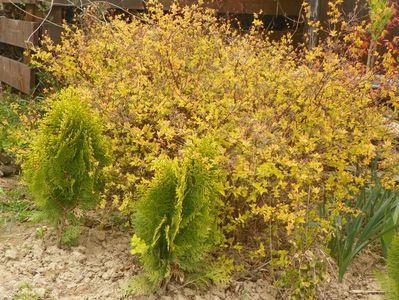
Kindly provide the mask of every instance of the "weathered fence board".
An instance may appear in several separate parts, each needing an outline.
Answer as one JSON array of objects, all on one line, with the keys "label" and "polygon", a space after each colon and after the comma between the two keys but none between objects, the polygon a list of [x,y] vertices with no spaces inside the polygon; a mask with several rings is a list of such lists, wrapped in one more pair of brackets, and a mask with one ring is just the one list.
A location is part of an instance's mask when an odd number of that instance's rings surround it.
[{"label": "weathered fence board", "polygon": [[[53,3],[50,20],[58,24],[62,23],[63,14],[66,10],[68,6],[86,6],[94,2],[98,2],[102,3],[109,2],[111,6],[134,10],[141,10],[146,9],[146,1],[140,0],[31,0],[0,0],[0,3],[16,3],[25,4],[24,8],[26,11],[25,20],[12,20],[6,17],[0,17],[0,42],[14,46],[25,48],[27,47],[26,41],[31,34],[34,33],[31,42],[37,46],[39,36],[35,31],[45,12],[37,10],[40,3],[46,4]],[[206,6],[214,9],[220,13],[243,14],[250,14],[262,12],[265,15],[275,15],[298,16],[303,0],[203,0]],[[34,73],[25,63],[29,63],[29,58],[23,57],[23,63],[1,56],[0,57],[0,81],[10,85],[19,90],[26,93],[30,93],[35,83]],[[59,42],[62,29],[46,21],[40,29],[40,34],[46,31],[55,42]],[[164,10],[169,10],[174,0],[159,0],[164,6]],[[198,3],[198,0],[180,0],[180,5],[189,5]]]},{"label": "weathered fence board", "polygon": [[[39,23],[20,20],[15,20],[9,19],[5,17],[0,17],[0,42],[19,47],[23,48],[27,48],[26,41],[37,28]],[[31,36],[30,42],[34,44],[32,45],[37,45],[38,39],[38,34],[37,32]]]},{"label": "weathered fence board", "polygon": [[[300,8],[303,2],[302,0],[281,0],[277,1],[273,0],[220,0],[218,1],[207,1],[209,2],[208,6],[217,10],[222,13],[229,13],[248,14],[259,13],[261,10],[263,14],[268,15],[284,15],[297,16],[300,10]],[[184,4],[189,4],[196,1],[189,0],[185,0],[181,2]],[[161,1],[166,2],[166,6],[170,5],[173,1]]]},{"label": "weathered fence board", "polygon": [[34,75],[32,71],[28,66],[24,64],[2,56],[0,56],[0,81],[5,83],[25,93],[30,93],[34,85]]},{"label": "weathered fence board", "polygon": [[35,4],[39,2],[36,0],[0,0],[0,3],[6,3],[23,4]]},{"label": "weathered fence board", "polygon": [[[248,14],[257,13],[261,11],[267,15],[275,15],[277,14],[282,15],[297,16],[300,10],[303,0],[223,0],[205,0],[205,5],[215,9],[221,13],[227,13]],[[106,0],[102,1],[98,0],[84,0],[80,1],[72,0],[54,0],[54,4],[58,6],[73,6],[81,4],[85,6],[94,2],[109,2],[112,7],[112,5],[121,7],[126,9],[141,10],[145,9],[144,1],[140,0]],[[166,10],[168,10],[173,2],[173,0],[160,0]],[[198,0],[180,0],[179,3],[183,5],[190,5],[198,2]],[[8,1],[6,0],[0,0],[1,1]]]}]

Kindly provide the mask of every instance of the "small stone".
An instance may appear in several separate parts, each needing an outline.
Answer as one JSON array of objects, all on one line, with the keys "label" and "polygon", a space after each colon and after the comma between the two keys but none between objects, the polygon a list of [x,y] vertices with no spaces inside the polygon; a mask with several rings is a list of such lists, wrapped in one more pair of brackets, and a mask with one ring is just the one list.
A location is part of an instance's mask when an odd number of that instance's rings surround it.
[{"label": "small stone", "polygon": [[255,293],[252,293],[249,295],[251,300],[261,300],[261,298],[259,294]]},{"label": "small stone", "polygon": [[103,231],[95,231],[95,232],[94,236],[100,241],[102,242],[103,241],[106,239],[106,233]]},{"label": "small stone", "polygon": [[18,256],[18,254],[16,250],[10,249],[6,251],[5,254],[6,259],[11,260],[16,260]]},{"label": "small stone", "polygon": [[86,284],[86,285],[92,280],[90,278],[86,277],[85,277],[82,282],[82,284]]},{"label": "small stone", "polygon": [[75,279],[75,283],[77,283],[77,284],[81,282],[82,282],[83,278],[84,279],[83,275],[77,275]]},{"label": "small stone", "polygon": [[43,250],[39,245],[35,244],[32,249],[31,252],[33,256],[33,257],[40,258],[43,254]]},{"label": "small stone", "polygon": [[384,299],[380,296],[382,295],[368,295],[367,300],[381,300]]},{"label": "small stone", "polygon": [[197,293],[193,290],[188,288],[184,288],[183,292],[184,294],[185,295],[189,297],[192,296],[193,296]]},{"label": "small stone", "polygon": [[104,272],[106,273],[103,273],[101,277],[105,280],[111,279],[109,278],[111,277],[109,273],[110,272]]},{"label": "small stone", "polygon": [[87,250],[87,248],[83,246],[81,246],[81,245],[77,247],[76,250],[83,254],[85,254]]},{"label": "small stone", "polygon": [[76,284],[74,283],[71,283],[67,284],[66,288],[67,286],[67,290],[71,290],[76,288]]},{"label": "small stone", "polygon": [[86,260],[86,256],[83,254],[77,251],[73,251],[72,254],[75,260],[79,262],[80,263],[84,262]]},{"label": "small stone", "polygon": [[181,294],[177,294],[174,298],[176,300],[187,300],[188,298]]},{"label": "small stone", "polygon": [[44,298],[46,294],[46,289],[44,288],[35,288],[33,291],[36,297],[37,295],[40,298]]},{"label": "small stone", "polygon": [[55,246],[51,246],[47,248],[46,251],[49,254],[60,254],[61,251],[62,250]]},{"label": "small stone", "polygon": [[112,268],[114,266],[115,262],[113,261],[107,261],[104,263],[104,267],[108,268]]},{"label": "small stone", "polygon": [[218,289],[216,289],[216,288],[212,290],[212,294],[219,297],[219,298],[223,299],[225,298],[225,294],[224,290]]},{"label": "small stone", "polygon": [[163,296],[159,299],[164,300],[172,300],[174,299],[170,296]]}]

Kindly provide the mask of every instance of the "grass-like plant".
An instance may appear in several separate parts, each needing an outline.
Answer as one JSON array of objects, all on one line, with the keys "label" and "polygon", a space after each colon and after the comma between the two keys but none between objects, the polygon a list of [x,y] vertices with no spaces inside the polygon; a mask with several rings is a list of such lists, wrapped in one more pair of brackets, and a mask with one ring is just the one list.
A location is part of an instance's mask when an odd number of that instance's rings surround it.
[{"label": "grass-like plant", "polygon": [[[206,256],[215,244],[218,234],[216,219],[218,211],[220,186],[222,186],[222,176],[214,162],[217,146],[208,140],[204,140],[186,151],[181,160],[164,158],[157,162],[155,168],[155,176],[138,202],[135,207],[134,222],[135,234],[132,238],[132,254],[139,254],[144,267],[144,274],[133,279],[130,289],[135,293],[141,293],[153,290],[160,286],[166,287],[171,278],[180,279],[190,273],[203,272],[208,275],[213,273],[207,271],[206,264],[203,263]],[[221,275],[216,272],[217,276]]]},{"label": "grass-like plant", "polygon": [[[89,105],[80,99],[80,94],[77,90],[70,88],[60,92],[51,103],[49,111],[42,121],[37,135],[31,145],[26,162],[22,167],[31,192],[37,204],[43,211],[46,217],[58,227],[60,234],[64,231],[65,226],[74,225],[69,223],[75,220],[73,212],[77,207],[83,209],[93,207],[97,202],[101,186],[101,170],[108,160],[106,140],[102,133],[101,121],[98,116]],[[60,236],[60,241],[64,240]]]},{"label": "grass-like plant", "polygon": [[388,252],[386,268],[386,273],[380,272],[376,272],[376,277],[381,286],[385,293],[386,298],[389,300],[395,300],[399,299],[399,235],[396,235],[393,239],[390,247]]},{"label": "grass-like plant", "polygon": [[12,186],[12,188],[2,189],[0,186],[0,223],[6,223],[11,221],[15,221],[24,222],[30,219],[30,218],[35,212],[34,205],[32,205],[31,199],[26,197],[26,190],[24,186]]},{"label": "grass-like plant", "polygon": [[354,207],[359,213],[341,214],[335,218],[335,234],[331,240],[329,246],[332,256],[336,259],[339,270],[339,279],[341,282],[349,266],[358,253],[373,241],[381,239],[383,251],[389,246],[398,223],[399,205],[399,195],[397,191],[384,189],[378,181],[374,185],[363,189],[357,198]]}]

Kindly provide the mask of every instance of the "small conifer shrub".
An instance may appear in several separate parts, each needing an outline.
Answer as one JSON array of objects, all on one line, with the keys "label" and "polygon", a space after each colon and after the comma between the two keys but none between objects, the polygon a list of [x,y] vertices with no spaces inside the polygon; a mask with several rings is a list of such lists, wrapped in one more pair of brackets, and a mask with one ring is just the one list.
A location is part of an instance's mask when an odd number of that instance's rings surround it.
[{"label": "small conifer shrub", "polygon": [[[92,110],[88,104],[81,99],[82,93],[76,89],[69,88],[59,92],[50,103],[48,112],[42,121],[28,153],[26,162],[23,166],[24,174],[32,194],[37,204],[42,210],[45,216],[57,226],[60,234],[64,233],[64,229],[76,226],[77,219],[74,213],[76,209],[87,209],[96,205],[102,185],[102,169],[108,162],[107,143],[103,134],[100,120],[96,112]],[[71,233],[66,230],[68,237],[60,236],[60,242],[66,240],[70,241]],[[78,230],[74,230],[75,237]]]},{"label": "small conifer shrub", "polygon": [[[182,280],[184,274],[196,274],[192,277],[199,281],[205,279],[197,276],[200,273],[211,274],[202,264],[206,256],[215,244],[219,236],[216,219],[219,202],[219,192],[222,185],[222,176],[214,162],[217,148],[214,143],[205,140],[187,150],[181,160],[164,158],[158,160],[155,166],[155,177],[149,184],[141,199],[136,203],[133,222],[134,224],[135,234],[132,238],[132,254],[139,254],[144,267],[144,274],[133,279],[130,291],[137,294],[154,290],[161,285],[165,287],[171,278]],[[218,274],[219,279],[223,277]]]},{"label": "small conifer shrub", "polygon": [[390,248],[388,252],[387,261],[386,273],[379,272],[375,275],[385,293],[386,298],[389,300],[395,300],[399,299],[399,235],[396,235],[393,239]]}]

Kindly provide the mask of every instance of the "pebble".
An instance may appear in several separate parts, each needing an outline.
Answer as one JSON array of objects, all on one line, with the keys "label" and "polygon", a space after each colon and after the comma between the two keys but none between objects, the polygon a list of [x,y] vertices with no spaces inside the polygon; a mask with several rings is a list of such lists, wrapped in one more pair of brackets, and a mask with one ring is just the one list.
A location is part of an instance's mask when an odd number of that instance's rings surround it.
[{"label": "pebble", "polygon": [[80,263],[82,263],[87,259],[85,255],[77,251],[73,251],[72,253],[73,259],[79,262]]},{"label": "pebble", "polygon": [[33,257],[37,258],[41,258],[43,254],[44,251],[43,250],[39,245],[35,244],[32,248],[31,252],[33,256]]},{"label": "pebble", "polygon": [[103,231],[94,231],[94,235],[98,240],[102,242],[103,241],[106,239],[106,233]]},{"label": "pebble", "polygon": [[211,291],[213,295],[214,295],[222,299],[226,298],[225,297],[225,292],[223,290],[219,289],[215,289],[217,288],[214,289]]},{"label": "pebble", "polygon": [[105,280],[109,280],[111,276],[112,275],[108,272],[106,272],[102,274],[101,278],[103,278]]},{"label": "pebble", "polygon": [[9,260],[16,260],[18,256],[18,254],[16,250],[12,249],[7,249],[9,250],[6,250],[5,254],[5,258]]},{"label": "pebble", "polygon": [[185,296],[181,294],[177,294],[174,298],[174,300],[186,300],[189,299]]},{"label": "pebble", "polygon": [[184,288],[183,292],[184,294],[185,295],[191,297],[189,296],[194,296],[196,293],[196,291],[188,288]]},{"label": "pebble", "polygon": [[59,254],[61,253],[61,249],[57,248],[59,247],[53,246],[51,246],[47,248],[46,251],[49,254]]},{"label": "pebble", "polygon": [[44,298],[46,294],[46,289],[44,288],[34,288],[33,291],[35,295],[36,296],[40,298]]},{"label": "pebble", "polygon": [[77,247],[76,250],[83,254],[86,254],[87,248],[83,246],[82,247],[81,245]]}]

